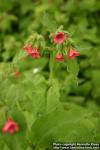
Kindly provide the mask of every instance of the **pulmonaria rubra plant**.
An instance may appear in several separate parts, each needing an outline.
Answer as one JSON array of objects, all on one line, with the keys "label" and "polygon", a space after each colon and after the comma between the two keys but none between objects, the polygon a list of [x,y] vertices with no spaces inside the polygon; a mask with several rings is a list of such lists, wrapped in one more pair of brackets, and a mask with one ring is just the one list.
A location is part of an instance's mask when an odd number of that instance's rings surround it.
[{"label": "pulmonaria rubra plant", "polygon": [[[92,20],[90,13],[94,18],[98,18],[98,16],[100,5],[96,5],[97,0],[61,0],[47,0],[27,0],[23,1],[19,0],[2,0],[0,3],[0,57],[0,150],[39,150],[74,149],[79,150],[79,146],[86,150],[94,148],[100,149],[100,144],[98,148],[96,143],[100,143],[100,111],[99,106],[97,106],[95,102],[99,103],[98,98],[100,98],[99,93],[99,78],[100,72],[96,66],[95,73],[92,69],[95,65],[90,54],[88,54],[89,61],[87,63],[83,57],[81,63],[80,52],[76,42],[73,39],[71,33],[67,32],[63,27],[58,25],[57,23],[64,23],[65,28],[68,24],[68,28],[70,31],[76,29],[76,20],[78,21],[82,18],[81,23],[77,22],[78,29],[77,30],[77,36],[75,39],[85,47],[91,49],[91,43],[94,49],[94,53],[98,52],[98,48],[94,48],[96,45],[100,46],[97,37],[97,31],[99,31],[99,26],[93,29],[93,24],[100,23],[99,18],[96,22]],[[81,4],[85,4],[81,11],[83,16],[83,17],[79,17],[79,11],[77,15],[77,8],[81,6]],[[78,80],[78,76],[79,69],[78,60],[84,71],[83,75],[81,70],[79,75],[80,79]],[[86,56],[89,51],[85,52],[82,49],[82,55]],[[79,34],[84,32],[80,39]],[[91,7],[88,12],[87,5]],[[88,15],[89,21],[85,19]],[[72,24],[70,26],[71,20],[74,20]],[[72,31],[75,37],[76,32]],[[82,25],[85,26],[82,31]],[[87,71],[88,65],[90,67]],[[14,27],[18,27],[15,30]],[[91,144],[85,144],[86,142]],[[79,81],[79,88],[78,85],[78,81]],[[9,4],[7,8],[7,3]],[[74,11],[75,15],[73,16]]]},{"label": "pulmonaria rubra plant", "polygon": [[[33,33],[26,41],[23,45],[22,49],[21,49],[17,59],[16,58],[14,63],[13,61],[13,66],[11,71],[11,75],[9,75],[9,80],[11,80],[9,83],[13,82],[10,89],[11,97],[9,96],[8,91],[10,87],[10,85],[7,91],[7,98],[12,99],[12,103],[10,104],[8,103],[9,107],[13,107],[12,108],[9,112],[11,113],[8,114],[8,106],[7,109],[7,115],[6,117],[7,121],[5,123],[3,122],[1,130],[2,131],[2,135],[6,138],[12,134],[16,141],[16,138],[21,140],[20,149],[21,150],[26,150],[23,141],[23,131],[25,131],[24,136],[25,134],[25,140],[29,147],[34,147],[32,148],[35,150],[33,142],[31,146],[30,141],[31,141],[35,142],[33,140],[39,134],[34,134],[36,129],[32,129],[32,123],[34,126],[35,119],[38,120],[38,119],[51,113],[56,110],[61,109],[60,92],[62,89],[64,82],[63,84],[59,82],[57,75],[58,75],[62,72],[60,68],[58,72],[56,71],[58,66],[60,66],[58,62],[61,62],[62,67],[64,64],[66,67],[66,72],[71,73],[71,79],[75,80],[76,83],[76,81],[78,70],[77,61],[76,63],[75,58],[81,54],[77,50],[76,52],[76,47],[70,36],[70,34],[61,28],[58,28],[54,33],[54,31],[47,34],[41,35],[37,33]],[[10,115],[13,118],[14,118],[15,115],[12,110],[13,109],[17,108],[19,112],[20,111],[21,111],[26,120],[22,121],[24,117],[21,118],[21,124],[20,121],[20,114],[18,113],[16,118],[18,119],[17,123],[14,119],[8,119]],[[25,63],[27,69],[23,73],[24,68],[22,71],[20,65],[21,63]],[[46,65],[44,65],[44,68],[39,69],[40,65],[42,64],[42,60],[44,61],[43,64],[46,60]],[[28,61],[33,62],[33,68],[30,67],[30,64],[28,67]],[[31,79],[31,76],[29,70],[27,70],[31,68],[32,70],[33,75]],[[32,134],[36,135],[35,136],[35,137],[30,139],[30,135]],[[11,148],[11,150],[15,149],[16,150],[14,144]],[[48,67],[45,74],[43,69]],[[38,148],[38,144],[36,144],[36,150],[41,150],[39,149]],[[28,126],[27,128],[26,121],[30,118],[32,118],[27,122]],[[38,67],[34,68],[34,67],[35,62]],[[40,135],[42,130],[38,132]],[[21,79],[17,80],[17,79],[21,77]],[[41,126],[42,125],[37,126],[40,128]],[[29,133],[29,137],[27,139],[27,137]],[[9,144],[9,138],[8,140],[7,138],[8,142]],[[67,76],[67,73],[64,75]],[[39,65],[37,65],[38,63],[39,61]],[[12,80],[12,76],[13,74],[13,78]],[[65,78],[63,82],[66,80]],[[27,117],[29,114],[29,118]],[[32,120],[33,118],[33,122],[31,122]],[[12,143],[13,145],[13,141],[12,139]],[[19,146],[16,147],[19,148]]]}]

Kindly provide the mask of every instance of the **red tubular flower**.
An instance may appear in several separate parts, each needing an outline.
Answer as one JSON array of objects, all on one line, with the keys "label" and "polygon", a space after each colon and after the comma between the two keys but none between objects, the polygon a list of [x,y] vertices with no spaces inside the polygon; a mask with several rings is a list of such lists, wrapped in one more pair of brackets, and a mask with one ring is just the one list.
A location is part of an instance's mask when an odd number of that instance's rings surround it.
[{"label": "red tubular flower", "polygon": [[32,45],[28,44],[29,45],[26,45],[22,48],[28,52],[26,53],[30,54],[32,51],[33,50]]},{"label": "red tubular flower", "polygon": [[32,55],[32,58],[40,58],[40,54],[37,48],[32,48],[32,45],[25,45],[24,48],[31,57]]},{"label": "red tubular flower", "polygon": [[61,44],[65,41],[66,37],[65,33],[61,32],[58,32],[54,37],[54,42],[58,44]]},{"label": "red tubular flower", "polygon": [[14,133],[19,131],[19,127],[18,123],[17,123],[11,119],[8,119],[5,124],[3,128],[2,127],[2,132],[5,133],[7,133],[14,134]]},{"label": "red tubular flower", "polygon": [[34,58],[40,58],[40,54],[37,48],[33,48],[33,49],[30,55]]},{"label": "red tubular flower", "polygon": [[57,54],[55,59],[58,61],[64,61],[64,56],[61,54]]},{"label": "red tubular flower", "polygon": [[74,58],[80,55],[81,54],[73,49],[70,49],[68,55],[68,59],[76,59]]}]

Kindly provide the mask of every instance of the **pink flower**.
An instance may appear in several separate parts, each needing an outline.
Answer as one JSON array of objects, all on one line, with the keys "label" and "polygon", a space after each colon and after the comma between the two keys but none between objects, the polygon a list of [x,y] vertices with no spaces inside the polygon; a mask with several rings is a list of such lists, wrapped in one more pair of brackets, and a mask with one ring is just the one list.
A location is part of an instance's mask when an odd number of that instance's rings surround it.
[{"label": "pink flower", "polygon": [[57,54],[55,59],[58,61],[64,61],[64,56],[61,54]]},{"label": "pink flower", "polygon": [[23,49],[27,51],[28,54],[32,54],[31,53],[33,49],[31,44],[28,44],[24,46]]},{"label": "pink flower", "polygon": [[39,52],[38,49],[39,48],[33,48],[32,45],[25,45],[24,48],[29,55],[33,57],[31,58],[40,58],[41,57]]},{"label": "pink flower", "polygon": [[61,32],[58,32],[54,37],[54,42],[58,44],[61,44],[65,41],[66,37],[65,33]]},{"label": "pink flower", "polygon": [[3,128],[2,127],[2,132],[5,133],[7,133],[14,134],[14,133],[19,131],[19,127],[18,123],[17,123],[11,119],[8,119],[5,124]]},{"label": "pink flower", "polygon": [[34,58],[40,58],[41,56],[37,48],[33,48],[33,50],[30,55]]},{"label": "pink flower", "polygon": [[81,54],[73,49],[70,49],[68,53],[68,59],[76,59],[74,58],[80,55]]}]

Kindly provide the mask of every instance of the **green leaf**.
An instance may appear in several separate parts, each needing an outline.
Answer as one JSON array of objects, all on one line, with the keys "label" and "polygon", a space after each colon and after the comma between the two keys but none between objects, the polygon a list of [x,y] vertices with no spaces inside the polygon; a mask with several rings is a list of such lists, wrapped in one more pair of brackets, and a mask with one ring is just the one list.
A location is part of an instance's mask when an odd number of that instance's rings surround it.
[{"label": "green leaf", "polygon": [[51,14],[47,12],[45,12],[43,18],[43,22],[42,22],[44,26],[45,27],[46,27],[48,31],[53,32],[57,29],[57,25],[56,22],[53,17],[52,14]]},{"label": "green leaf", "polygon": [[58,107],[60,106],[60,101],[59,100],[60,96],[59,85],[57,80],[55,79],[53,79],[53,82],[49,89],[47,93],[47,113],[51,112],[52,111]]},{"label": "green leaf", "polygon": [[31,112],[34,113],[35,116],[38,116],[45,113],[46,111],[46,94],[47,86],[45,78],[41,75],[37,74],[38,75],[30,74],[25,74],[27,81],[26,79],[24,84],[25,86],[25,94],[28,100],[28,102],[26,99],[26,102],[22,101],[24,102],[19,101],[22,103],[22,108],[24,104],[25,106],[26,104],[26,110],[29,110],[29,108]]},{"label": "green leaf", "polygon": [[4,150],[4,146],[5,144],[1,138],[0,136],[0,148],[3,150]]},{"label": "green leaf", "polygon": [[21,60],[23,60],[26,56],[27,58],[27,54],[24,50],[20,50],[20,51],[14,58],[13,63],[17,63]]},{"label": "green leaf", "polygon": [[4,150],[5,143],[4,142],[2,136],[2,130],[5,119],[6,107],[1,107],[0,105],[0,121],[1,119],[0,124],[0,149]]},{"label": "green leaf", "polygon": [[79,66],[76,60],[68,60],[67,63],[67,68],[68,72],[74,75],[75,76],[77,76],[79,71]]},{"label": "green leaf", "polygon": [[38,87],[37,85],[33,91],[32,96],[33,97],[31,97],[33,101],[33,108],[34,114],[36,114],[38,116],[45,114],[46,110],[46,88],[47,88],[45,84],[41,83],[39,85],[38,83]]},{"label": "green leaf", "polygon": [[40,148],[51,148],[52,150],[52,143],[55,142],[65,142],[66,144],[66,140],[68,142],[88,142],[95,141],[95,136],[92,136],[95,134],[96,130],[96,126],[97,122],[96,120],[92,118],[91,112],[89,112],[81,107],[79,107],[75,105],[67,104],[63,104],[62,109],[60,109],[56,110],[49,114],[44,116],[39,119],[36,120],[31,130],[30,136],[32,143],[35,148],[35,150],[40,150]]},{"label": "green leaf", "polygon": [[76,94],[77,93],[79,95],[83,95],[84,96],[88,95],[92,87],[91,82],[85,82],[85,83],[79,86],[75,87],[73,87],[73,88]]}]

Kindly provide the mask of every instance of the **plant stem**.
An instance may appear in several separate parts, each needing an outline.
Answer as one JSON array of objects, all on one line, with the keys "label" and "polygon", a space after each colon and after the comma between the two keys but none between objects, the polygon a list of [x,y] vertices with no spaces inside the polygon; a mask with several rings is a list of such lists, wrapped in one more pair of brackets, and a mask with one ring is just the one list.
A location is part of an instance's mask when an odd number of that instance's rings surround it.
[{"label": "plant stem", "polygon": [[54,69],[54,53],[52,51],[50,54],[49,66],[50,72],[49,80],[50,86],[52,83],[53,77],[54,75],[54,71],[53,73]]}]

